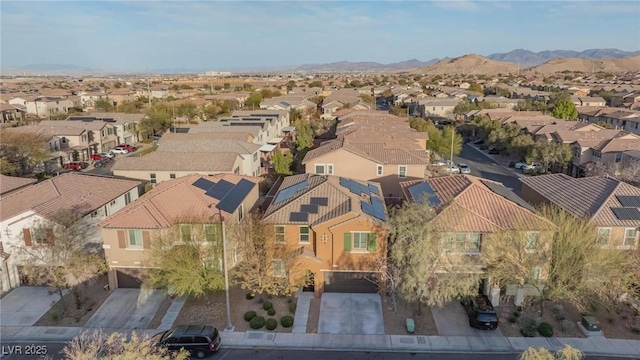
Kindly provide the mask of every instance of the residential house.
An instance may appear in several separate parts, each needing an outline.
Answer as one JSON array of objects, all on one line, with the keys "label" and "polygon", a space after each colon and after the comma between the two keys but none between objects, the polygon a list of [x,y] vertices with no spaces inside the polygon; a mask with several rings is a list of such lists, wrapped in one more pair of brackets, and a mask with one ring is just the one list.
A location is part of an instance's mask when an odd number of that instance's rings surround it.
[{"label": "residential house", "polygon": [[0,260],[5,262],[0,267],[0,275],[3,291],[19,286],[25,274],[23,267],[40,265],[36,260],[25,255],[25,248],[45,246],[52,240],[50,231],[42,233],[41,229],[57,225],[52,222],[60,212],[71,211],[80,216],[87,226],[85,235],[86,247],[100,247],[102,243],[99,229],[95,225],[107,216],[121,209],[138,197],[138,187],[141,183],[136,181],[97,176],[74,172],[63,174],[35,184],[26,186],[3,197],[0,203],[0,238],[5,253],[9,256]]},{"label": "residential house", "polygon": [[631,185],[609,177],[595,177],[573,178],[564,174],[551,174],[540,176],[521,178],[522,186],[521,197],[531,204],[552,204],[577,217],[589,219],[597,229],[598,233],[597,241],[599,245],[620,249],[637,249],[640,230],[640,188]]},{"label": "residential house", "polygon": [[456,106],[460,103],[460,99],[454,98],[432,99],[434,98],[426,98],[418,100],[421,117],[453,117],[453,111]]},{"label": "residential house", "polygon": [[117,106],[125,102],[132,102],[136,100],[135,92],[131,89],[127,88],[115,88],[115,89],[108,91],[107,94],[108,99],[113,102],[114,106]]},{"label": "residential house", "polygon": [[[526,236],[533,240],[533,251],[542,237],[551,237],[556,229],[551,222],[536,213],[533,207],[500,183],[468,175],[453,175],[422,180],[406,181],[401,184],[405,200],[422,203],[426,201],[436,211],[435,216],[428,222],[432,225],[434,233],[439,235],[453,254],[458,254],[464,257],[465,263],[475,265],[479,271],[487,271],[482,259],[483,246],[496,234],[508,231],[527,231]],[[488,275],[482,286],[484,293],[488,295],[494,305],[498,305],[500,298],[500,288],[495,286]],[[507,290],[510,295],[523,296],[528,290],[511,288]],[[545,275],[542,270],[545,264],[541,264],[538,274],[541,278]]]},{"label": "residential house", "polygon": [[640,136],[633,134],[617,130],[608,130],[579,132],[557,131],[554,135],[555,140],[559,142],[570,142],[573,155],[572,162],[568,170],[568,174],[577,177],[584,176],[587,171],[596,164],[609,164],[622,161],[623,153],[630,150],[640,150]]},{"label": "residential house", "polygon": [[640,90],[635,92],[622,92],[615,94],[611,97],[611,107],[627,107],[631,104],[640,102]]},{"label": "residential house", "polygon": [[92,121],[90,117],[87,122],[83,119],[74,119],[73,117],[64,121],[46,120],[42,121],[37,125],[45,129],[65,128],[70,129],[79,129],[87,131],[89,145],[93,145],[93,148],[98,150],[89,153],[89,155],[96,152],[106,152],[118,145],[118,140],[116,128],[113,123],[101,121]]},{"label": "residential house", "polygon": [[[361,117],[347,117],[353,122],[343,125],[338,131],[338,138],[325,142],[320,146],[307,152],[302,162],[305,167],[305,172],[310,174],[333,175],[371,182],[379,183],[383,191],[383,196],[389,200],[401,198],[400,182],[410,179],[424,179],[429,163],[429,153],[426,149],[427,134],[423,132],[418,132],[408,127],[402,118],[396,118],[403,123],[396,122],[394,127],[382,119],[389,118],[388,114],[377,121],[375,116],[369,115]],[[358,121],[370,121],[367,125]],[[348,121],[341,119],[341,125]]]},{"label": "residential house", "polygon": [[571,100],[577,108],[578,107],[589,107],[606,106],[606,101],[601,97],[576,96],[571,96]]},{"label": "residential house", "polygon": [[210,133],[170,133],[164,135],[158,143],[158,147],[156,151],[141,157],[125,157],[118,160],[111,168],[114,175],[149,181],[153,184],[193,174],[212,175],[222,173],[226,173],[251,176],[259,176],[261,172],[260,165],[260,145],[249,143],[242,141],[218,138]]},{"label": "residential house", "polygon": [[25,121],[25,116],[26,110],[15,105],[0,103],[0,123],[2,124],[17,123]]},{"label": "residential house", "polygon": [[116,145],[122,145],[124,144],[133,145],[140,141],[138,130],[141,123],[147,116],[144,114],[108,113],[96,112],[88,114],[85,116],[72,116],[66,119],[69,121],[75,121],[90,122],[94,121],[108,123],[113,126],[117,138]]},{"label": "residential house", "polygon": [[5,196],[26,186],[34,184],[37,180],[33,178],[28,178],[9,176],[0,174],[0,199]]},{"label": "residential house", "polygon": [[[175,237],[176,241],[192,239],[199,235],[210,241],[220,250],[218,258],[207,258],[202,260],[218,269],[222,268],[222,232],[220,227],[222,223],[234,223],[242,220],[254,206],[259,196],[258,179],[230,174],[220,174],[212,176],[196,175],[192,174],[173,180],[164,182],[142,196],[134,202],[108,217],[97,225],[101,231],[106,260],[109,267],[108,275],[110,288],[139,288],[145,272],[149,267],[149,249],[152,243],[163,237]],[[231,237],[227,237],[227,254],[228,267],[232,268],[238,261],[242,261],[242,253],[239,246]]]},{"label": "residential house", "polygon": [[640,111],[632,110],[622,110],[618,108],[602,107],[590,107],[583,109],[578,109],[579,117],[580,120],[599,124],[607,124],[613,128],[640,135]]},{"label": "residential house", "polygon": [[115,103],[111,100],[106,92],[101,90],[97,90],[95,91],[88,91],[90,92],[84,91],[77,94],[80,96],[80,102],[83,109],[93,109],[97,101],[103,100],[108,101],[112,104]]},{"label": "residential house", "polygon": [[545,140],[552,141],[558,139],[557,134],[558,131],[576,131],[581,132],[606,130],[602,127],[595,124],[573,121],[562,120],[558,119],[555,123],[539,125],[537,124],[527,125],[523,129],[526,133],[531,134],[535,140],[543,139]]},{"label": "residential house", "polygon": [[68,113],[69,109],[75,108],[73,101],[64,98],[56,97],[32,96],[28,97],[20,97],[9,100],[9,105],[20,105],[25,106],[25,110],[27,114],[32,114],[43,118],[48,116]]},{"label": "residential house", "polygon": [[263,222],[274,225],[274,243],[285,244],[293,251],[298,253],[297,261],[293,269],[283,269],[283,264],[277,259],[273,259],[274,271],[282,271],[283,275],[299,276],[305,273],[312,274],[314,290],[316,295],[326,292],[378,292],[376,281],[379,275],[379,268],[386,255],[386,240],[387,236],[386,223],[388,219],[386,208],[379,185],[330,175],[302,174],[286,177],[267,194],[267,205],[264,213]]}]

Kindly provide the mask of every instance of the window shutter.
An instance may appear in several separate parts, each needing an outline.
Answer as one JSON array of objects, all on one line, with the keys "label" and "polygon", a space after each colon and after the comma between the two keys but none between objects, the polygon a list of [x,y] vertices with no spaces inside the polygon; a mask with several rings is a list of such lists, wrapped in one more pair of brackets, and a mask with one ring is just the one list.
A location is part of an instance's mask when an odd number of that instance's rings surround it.
[{"label": "window shutter", "polygon": [[377,243],[376,234],[374,233],[369,233],[368,236],[368,251],[376,251],[377,247]]},{"label": "window shutter", "polygon": [[149,231],[142,231],[142,235],[143,247],[145,249],[149,249],[150,247],[150,235]]},{"label": "window shutter", "polygon": [[118,238],[119,248],[126,248],[126,242],[125,231],[121,230],[118,230],[117,232]]},{"label": "window shutter", "polygon": [[32,241],[30,229],[23,229],[23,234],[25,245],[26,246],[32,246]]},{"label": "window shutter", "polygon": [[344,251],[351,251],[352,246],[351,241],[351,233],[344,233]]},{"label": "window shutter", "polygon": [[49,245],[53,245],[54,243],[54,234],[53,229],[46,229],[46,243]]}]

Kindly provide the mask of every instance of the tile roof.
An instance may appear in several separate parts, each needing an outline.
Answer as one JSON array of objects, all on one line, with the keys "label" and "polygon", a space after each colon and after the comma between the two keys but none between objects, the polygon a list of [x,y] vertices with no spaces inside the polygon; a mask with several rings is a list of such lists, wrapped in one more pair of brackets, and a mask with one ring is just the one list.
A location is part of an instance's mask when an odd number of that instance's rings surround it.
[{"label": "tile roof", "polygon": [[108,112],[93,112],[85,114],[84,113],[80,116],[93,117],[100,119],[112,119],[116,120],[116,123],[133,122],[139,122],[143,120],[146,116],[146,114],[136,114]]},{"label": "tile roof", "polygon": [[111,169],[113,171],[121,170],[160,171],[190,171],[197,172],[220,171],[233,171],[233,167],[240,154],[233,152],[216,152],[215,154],[210,152],[182,152],[156,151],[141,157],[126,156],[115,162]]},{"label": "tile roof", "polygon": [[[456,232],[476,232],[489,233],[498,231],[523,229],[532,230],[550,230],[555,227],[552,223],[529,209],[526,203],[502,184],[468,175],[453,175],[421,180],[402,182],[401,186],[406,199],[414,201],[408,188],[424,181],[429,184],[442,204],[437,210],[438,214],[432,221],[437,231]],[[489,185],[494,186],[493,190]],[[499,188],[500,193],[496,192]]]},{"label": "tile roof", "polygon": [[[351,214],[377,224],[381,224],[380,220],[363,212],[361,208],[363,196],[354,194],[340,184],[340,178],[336,176],[309,174],[302,174],[285,177],[274,197],[275,200],[282,190],[301,183],[306,180],[308,185],[301,189],[288,199],[275,204],[272,202],[266,209],[263,220],[269,223],[280,224],[307,224],[313,226],[347,214]],[[311,197],[322,197],[327,198],[328,206],[319,206],[317,215],[310,212],[308,222],[290,221],[290,213],[295,212],[300,212],[300,205],[310,204]],[[378,189],[378,193],[382,194],[379,184],[353,180],[363,185],[373,185]],[[384,198],[371,193],[372,197],[378,197],[384,205]]]},{"label": "tile roof", "polygon": [[260,133],[261,127],[255,126],[231,126],[225,125],[216,121],[206,121],[208,122],[203,122],[196,126],[189,128],[189,134],[200,133],[245,133],[255,137]]},{"label": "tile roof", "polygon": [[218,152],[244,154],[254,154],[260,147],[260,145],[236,140],[221,138],[217,138],[209,133],[170,133],[165,135],[159,140],[157,152],[170,152],[174,153],[191,152],[205,152],[216,153]]},{"label": "tile roof", "polygon": [[591,219],[596,226],[617,226],[640,227],[640,220],[619,220],[610,208],[622,206],[615,195],[629,195],[640,196],[640,188],[628,184],[612,178],[602,177],[593,177],[575,178],[562,174],[551,174],[520,179],[523,183],[547,199],[548,201],[574,215]]},{"label": "tile roof", "polygon": [[[245,179],[253,182],[256,186],[251,190],[257,194],[257,187],[260,180],[256,178],[231,174],[220,174],[212,176],[196,175],[194,174],[163,182],[159,184],[153,189],[119,211],[100,222],[98,226],[105,228],[132,229],[156,229],[167,228],[184,219],[199,219],[210,222],[213,214],[218,213],[217,206],[220,201],[205,194],[205,190],[192,185],[197,179],[206,179],[214,183],[224,180],[236,185],[240,180]],[[232,215],[220,209],[223,217],[228,218]]]},{"label": "tile roof", "polygon": [[34,183],[37,181],[36,179],[8,176],[0,174],[0,194],[5,194],[12,191],[20,188]]},{"label": "tile roof", "polygon": [[66,173],[22,189],[3,197],[0,203],[1,214],[0,219],[5,220],[26,211],[31,210],[44,217],[48,217],[63,209],[79,211],[84,215],[94,211],[139,185],[139,181],[121,179],[77,173]]},{"label": "tile roof", "polygon": [[604,129],[597,131],[582,131],[560,130],[555,131],[552,136],[559,142],[568,143],[586,141],[596,141],[600,142],[605,140],[614,138],[625,134],[622,131],[613,129]]}]

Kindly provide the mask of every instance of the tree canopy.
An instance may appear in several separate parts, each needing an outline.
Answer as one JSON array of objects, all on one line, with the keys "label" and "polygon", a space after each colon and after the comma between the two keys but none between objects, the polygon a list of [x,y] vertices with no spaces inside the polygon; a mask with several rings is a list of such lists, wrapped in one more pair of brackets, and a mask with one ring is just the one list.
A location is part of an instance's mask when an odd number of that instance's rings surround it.
[{"label": "tree canopy", "polygon": [[555,104],[552,115],[556,118],[560,119],[571,120],[576,120],[578,117],[578,112],[574,103],[569,99],[559,99]]},{"label": "tree canopy", "polygon": [[99,360],[132,360],[136,359],[155,360],[184,360],[188,359],[189,355],[187,351],[183,349],[176,352],[169,352],[166,347],[157,346],[155,341],[152,341],[150,337],[138,335],[134,330],[129,339],[124,333],[115,332],[108,335],[100,330],[96,330],[92,332],[85,331],[81,333],[65,345],[64,349],[61,352],[65,360],[86,360],[90,359]]},{"label": "tree canopy", "polygon": [[291,165],[293,164],[293,156],[290,151],[284,154],[278,151],[272,156],[272,160],[276,174],[283,175],[292,175]]},{"label": "tree canopy", "polygon": [[45,138],[41,135],[27,132],[3,131],[0,140],[0,152],[1,158],[5,160],[2,164],[2,173],[10,175],[17,171],[20,175],[33,173],[35,167],[41,164],[47,157],[45,147],[47,143]]}]

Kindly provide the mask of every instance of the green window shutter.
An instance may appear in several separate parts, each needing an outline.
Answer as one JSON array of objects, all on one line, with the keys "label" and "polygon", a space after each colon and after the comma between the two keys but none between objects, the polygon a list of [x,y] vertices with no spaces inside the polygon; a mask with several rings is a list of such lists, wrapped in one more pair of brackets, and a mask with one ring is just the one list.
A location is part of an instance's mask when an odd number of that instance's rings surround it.
[{"label": "green window shutter", "polygon": [[376,234],[374,233],[369,233],[368,238],[368,251],[376,251],[377,247],[377,243]]},{"label": "green window shutter", "polygon": [[352,247],[351,238],[351,233],[344,233],[344,251],[351,251]]}]

